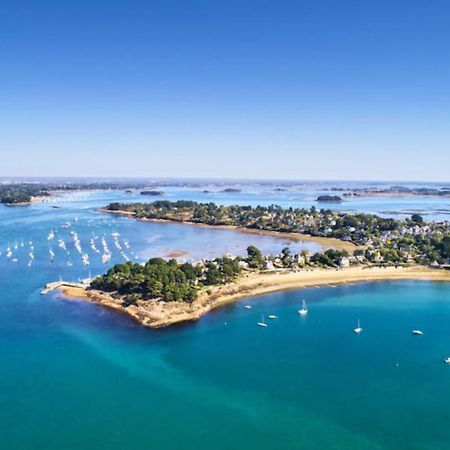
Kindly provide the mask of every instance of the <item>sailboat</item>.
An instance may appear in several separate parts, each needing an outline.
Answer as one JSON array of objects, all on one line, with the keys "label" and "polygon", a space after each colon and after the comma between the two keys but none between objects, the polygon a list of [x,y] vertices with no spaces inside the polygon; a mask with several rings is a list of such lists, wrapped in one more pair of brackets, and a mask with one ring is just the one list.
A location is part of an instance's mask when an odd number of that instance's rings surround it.
[{"label": "sailboat", "polygon": [[64,240],[62,239],[58,239],[58,247],[64,250],[66,250],[66,246]]},{"label": "sailboat", "polygon": [[307,315],[308,311],[305,300],[303,300],[302,307],[298,312],[299,314],[304,316]]},{"label": "sailboat", "polygon": [[450,357],[446,357],[444,360],[444,361],[446,364],[450,364]]},{"label": "sailboat", "polygon": [[353,331],[358,334],[362,332],[363,330],[360,325],[360,319],[358,319],[357,326]]},{"label": "sailboat", "polygon": [[265,323],[264,319],[264,315],[263,316],[262,314],[261,321],[257,323],[258,326],[263,327],[267,327],[269,326]]}]

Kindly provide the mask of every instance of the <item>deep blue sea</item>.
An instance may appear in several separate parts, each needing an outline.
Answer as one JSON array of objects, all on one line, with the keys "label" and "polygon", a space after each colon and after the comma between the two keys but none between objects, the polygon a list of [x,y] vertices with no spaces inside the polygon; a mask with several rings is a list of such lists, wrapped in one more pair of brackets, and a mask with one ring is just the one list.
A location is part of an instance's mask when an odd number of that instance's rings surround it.
[{"label": "deep blue sea", "polygon": [[[267,252],[278,252],[287,242],[283,239],[171,224],[144,223],[97,212],[100,207],[112,201],[143,201],[138,192],[131,195],[114,191],[64,193],[48,202],[25,207],[0,207],[0,449],[96,449],[301,449],[450,449],[450,367],[442,362],[450,353],[450,286],[445,283],[419,282],[382,282],[291,291],[247,299],[211,313],[195,323],[162,330],[147,330],[121,314],[91,304],[60,299],[57,294],[39,296],[43,284],[61,277],[73,280],[101,273],[114,263],[128,259],[138,261],[183,250],[186,260],[218,256],[226,252],[243,253],[249,244],[255,244]],[[265,204],[276,203],[285,206],[311,206],[317,194],[313,189],[306,192],[245,191],[229,194],[191,189],[167,188],[165,197],[213,201],[219,203]],[[358,198],[336,207],[381,213],[406,214],[417,209],[429,218],[447,217],[449,199],[410,198]],[[264,329],[256,325],[262,315],[276,314],[280,317]],[[296,314],[304,297],[310,309],[306,318]],[[103,239],[112,259],[103,264]],[[358,336],[352,332],[359,318],[364,331]],[[81,253],[77,250],[71,230],[78,236]],[[424,336],[412,336],[412,329],[423,329]],[[290,243],[293,249],[312,244]],[[85,253],[91,265],[81,263]]]}]

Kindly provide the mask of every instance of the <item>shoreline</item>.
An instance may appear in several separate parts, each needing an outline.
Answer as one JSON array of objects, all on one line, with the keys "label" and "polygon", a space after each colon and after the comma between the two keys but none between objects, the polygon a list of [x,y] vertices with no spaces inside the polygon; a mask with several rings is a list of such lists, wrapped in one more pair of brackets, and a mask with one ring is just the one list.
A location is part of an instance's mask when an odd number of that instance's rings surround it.
[{"label": "shoreline", "polygon": [[431,197],[434,198],[442,198],[446,199],[450,198],[450,194],[441,194],[443,195],[435,194],[425,194],[415,193],[393,192],[375,192],[377,191],[372,192],[368,191],[369,192],[359,191],[349,191],[352,195],[346,198],[369,197],[380,197],[393,198],[397,197],[402,198],[409,198],[407,197],[416,198],[414,197],[427,198]]},{"label": "shoreline", "polygon": [[314,269],[291,272],[250,273],[233,283],[201,291],[197,300],[190,304],[180,302],[138,301],[137,305],[123,306],[121,298],[115,299],[110,294],[79,287],[61,287],[60,291],[63,298],[89,301],[129,315],[140,324],[152,328],[163,328],[178,323],[198,320],[202,316],[217,308],[246,298],[258,296],[275,292],[313,287],[330,286],[367,282],[399,280],[436,281],[450,282],[450,271],[419,266],[377,268],[364,266],[345,269]]},{"label": "shoreline", "polygon": [[292,232],[285,232],[265,230],[260,230],[230,225],[212,225],[186,221],[181,221],[166,219],[136,218],[133,212],[123,211],[111,211],[104,209],[100,209],[99,212],[119,215],[143,222],[163,223],[185,225],[204,228],[229,230],[242,232],[250,234],[270,236],[282,239],[282,238],[296,242],[309,242],[317,244],[325,250],[332,248],[338,250],[345,250],[351,254],[358,248],[364,248],[347,241],[343,241],[335,238],[321,237]]},{"label": "shoreline", "polygon": [[32,197],[30,201],[25,202],[9,203],[1,203],[5,206],[11,207],[20,206],[30,206],[37,203],[43,203],[47,201],[51,196],[52,195],[47,195],[49,196],[38,196]]}]

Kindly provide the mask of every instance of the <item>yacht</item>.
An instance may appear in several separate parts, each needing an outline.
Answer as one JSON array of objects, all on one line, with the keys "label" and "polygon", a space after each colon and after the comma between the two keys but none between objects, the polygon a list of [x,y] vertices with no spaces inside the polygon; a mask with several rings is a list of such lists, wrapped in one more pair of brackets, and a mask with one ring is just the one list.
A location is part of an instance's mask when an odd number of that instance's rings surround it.
[{"label": "yacht", "polygon": [[267,327],[269,326],[265,323],[264,318],[264,317],[262,314],[261,321],[257,323],[258,326],[263,327]]},{"label": "yacht", "polygon": [[83,265],[88,266],[90,263],[89,259],[88,254],[86,254],[86,253],[82,255],[82,261]]},{"label": "yacht", "polygon": [[305,300],[303,300],[302,308],[298,311],[299,314],[305,316],[303,315],[307,315],[308,311]]},{"label": "yacht", "polygon": [[66,248],[65,243],[63,239],[58,239],[58,247],[64,250],[66,250]]},{"label": "yacht", "polygon": [[272,315],[274,314],[270,315],[269,314],[268,318],[274,320],[274,319],[278,319],[278,316],[276,315]]},{"label": "yacht", "polygon": [[250,305],[245,305],[244,308],[247,309],[252,309],[252,306]]},{"label": "yacht", "polygon": [[360,325],[360,321],[358,318],[357,326],[353,331],[358,334],[362,332],[363,330]]},{"label": "yacht", "polygon": [[104,264],[108,263],[111,259],[111,254],[109,253],[104,253],[102,256],[102,261]]},{"label": "yacht", "polygon": [[420,330],[413,330],[412,333],[414,335],[422,336],[423,334],[424,333]]}]

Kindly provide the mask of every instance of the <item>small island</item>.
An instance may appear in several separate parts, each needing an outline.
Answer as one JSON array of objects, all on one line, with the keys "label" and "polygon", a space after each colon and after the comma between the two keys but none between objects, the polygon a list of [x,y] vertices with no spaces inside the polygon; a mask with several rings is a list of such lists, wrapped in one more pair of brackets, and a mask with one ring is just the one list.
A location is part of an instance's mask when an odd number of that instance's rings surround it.
[{"label": "small island", "polygon": [[338,203],[342,202],[343,200],[340,196],[326,195],[319,195],[316,201],[319,202]]},{"label": "small island", "polygon": [[164,194],[165,193],[161,191],[149,190],[144,190],[140,192],[140,195],[147,196],[163,196]]},{"label": "small island", "polygon": [[238,188],[234,188],[228,187],[230,188],[226,188],[221,191],[221,192],[226,193],[238,193],[242,192],[242,190]]}]

